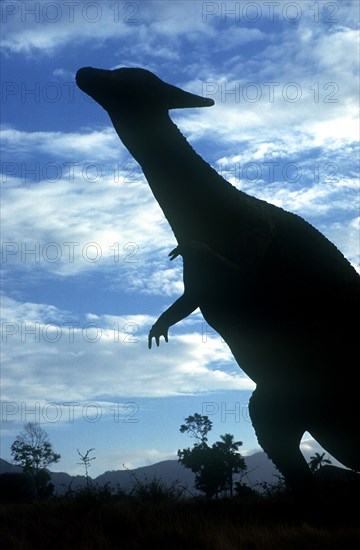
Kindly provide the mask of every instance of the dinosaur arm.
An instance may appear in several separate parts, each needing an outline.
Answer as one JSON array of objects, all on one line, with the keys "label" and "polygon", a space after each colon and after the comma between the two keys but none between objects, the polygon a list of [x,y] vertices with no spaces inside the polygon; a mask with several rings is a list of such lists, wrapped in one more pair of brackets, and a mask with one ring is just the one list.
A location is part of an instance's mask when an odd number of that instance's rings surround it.
[{"label": "dinosaur arm", "polygon": [[198,306],[197,301],[187,293],[185,293],[177,300],[163,313],[152,327],[149,333],[148,340],[148,346],[150,350],[152,346],[152,339],[155,338],[156,344],[159,347],[160,338],[162,335],[167,343],[168,341],[168,331],[169,327],[177,323],[192,313]]},{"label": "dinosaur arm", "polygon": [[169,253],[170,261],[181,255],[184,260],[184,268],[185,270],[190,263],[194,267],[192,268],[200,271],[217,269],[226,270],[228,273],[239,274],[241,271],[238,264],[217,252],[210,246],[204,242],[194,240],[178,246]]}]

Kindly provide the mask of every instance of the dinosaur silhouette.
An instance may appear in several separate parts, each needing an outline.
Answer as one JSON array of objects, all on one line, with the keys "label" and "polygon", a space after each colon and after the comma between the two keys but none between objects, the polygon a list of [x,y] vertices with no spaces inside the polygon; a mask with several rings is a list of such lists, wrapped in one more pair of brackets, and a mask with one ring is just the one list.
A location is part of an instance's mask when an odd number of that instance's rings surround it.
[{"label": "dinosaur silhouette", "polygon": [[355,362],[357,358],[356,329],[353,315],[360,300],[360,277],[336,247],[301,217],[241,192],[225,180],[196,153],[169,117],[169,109],[212,106],[213,101],[182,90],[165,82],[147,70],[126,68],[107,70],[85,67],[76,72],[77,85],[106,109],[121,140],[141,166],[145,176],[179,244],[169,255],[172,260],[180,254],[183,258],[184,293],[155,323],[149,332],[149,349],[154,340],[158,346],[162,335],[168,342],[168,329],[199,307],[205,319],[226,341],[239,365],[257,385],[250,401],[250,413],[259,443],[283,475],[289,485],[297,485],[312,477],[299,447],[302,436],[306,430],[330,453],[344,465],[360,471],[360,460],[357,404],[358,385],[355,379]]}]

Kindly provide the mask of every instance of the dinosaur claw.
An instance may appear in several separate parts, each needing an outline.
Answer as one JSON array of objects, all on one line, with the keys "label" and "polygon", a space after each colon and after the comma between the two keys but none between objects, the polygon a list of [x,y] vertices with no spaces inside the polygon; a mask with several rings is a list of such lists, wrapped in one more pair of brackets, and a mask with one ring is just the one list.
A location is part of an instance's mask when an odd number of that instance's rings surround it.
[{"label": "dinosaur claw", "polygon": [[180,255],[180,253],[179,246],[178,246],[172,250],[168,255],[170,257],[170,261],[174,260],[176,257]]},{"label": "dinosaur claw", "polygon": [[148,348],[151,349],[152,347],[152,340],[155,339],[156,346],[159,347],[160,345],[160,340],[162,335],[166,341],[164,342],[168,342],[168,327],[158,328],[154,325],[150,331],[148,337]]}]

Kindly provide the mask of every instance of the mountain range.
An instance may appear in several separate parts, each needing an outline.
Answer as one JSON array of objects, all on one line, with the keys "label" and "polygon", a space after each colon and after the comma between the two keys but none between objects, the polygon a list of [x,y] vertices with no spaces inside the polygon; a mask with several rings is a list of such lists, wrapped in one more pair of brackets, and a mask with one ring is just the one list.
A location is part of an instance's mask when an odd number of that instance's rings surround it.
[{"label": "mountain range", "polygon": [[[167,487],[178,481],[178,486],[185,487],[193,495],[196,491],[194,488],[194,474],[183,466],[176,460],[165,460],[152,465],[137,468],[133,470],[115,470],[107,471],[93,479],[96,484],[103,486],[108,483],[115,490],[120,489],[127,492],[138,482],[146,483],[150,482],[154,479],[161,480]],[[244,457],[247,467],[245,474],[241,476],[242,483],[256,489],[262,482],[272,483],[276,483],[278,480],[279,473],[264,452],[258,452],[251,455]],[[55,488],[55,493],[60,495],[65,493],[70,489],[75,490],[86,485],[86,477],[80,475],[72,476],[64,472],[50,472],[52,482]],[[0,458],[0,473],[11,472],[21,472],[23,469]],[[236,480],[240,479],[240,474],[233,477]]]}]

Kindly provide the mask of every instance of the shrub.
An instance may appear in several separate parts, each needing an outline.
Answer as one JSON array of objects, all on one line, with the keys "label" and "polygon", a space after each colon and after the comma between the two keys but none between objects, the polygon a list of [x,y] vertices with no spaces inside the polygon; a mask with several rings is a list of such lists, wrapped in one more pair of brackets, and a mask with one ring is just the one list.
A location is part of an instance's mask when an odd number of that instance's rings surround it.
[{"label": "shrub", "polygon": [[27,502],[37,498],[37,492],[35,482],[32,476],[28,473],[4,473],[0,475],[0,502]]}]

